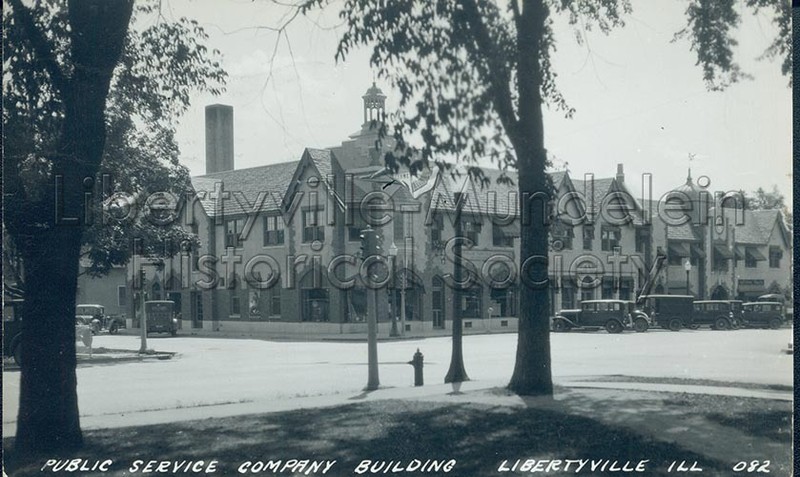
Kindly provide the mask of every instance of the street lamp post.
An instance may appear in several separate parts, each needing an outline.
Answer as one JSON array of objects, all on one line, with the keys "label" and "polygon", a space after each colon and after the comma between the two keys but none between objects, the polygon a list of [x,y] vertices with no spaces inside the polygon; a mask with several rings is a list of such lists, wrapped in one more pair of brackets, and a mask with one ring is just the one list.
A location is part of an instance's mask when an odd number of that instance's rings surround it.
[{"label": "street lamp post", "polygon": [[686,294],[689,295],[690,293],[690,273],[692,268],[691,261],[689,257],[687,257],[684,263],[684,267],[686,274]]}]

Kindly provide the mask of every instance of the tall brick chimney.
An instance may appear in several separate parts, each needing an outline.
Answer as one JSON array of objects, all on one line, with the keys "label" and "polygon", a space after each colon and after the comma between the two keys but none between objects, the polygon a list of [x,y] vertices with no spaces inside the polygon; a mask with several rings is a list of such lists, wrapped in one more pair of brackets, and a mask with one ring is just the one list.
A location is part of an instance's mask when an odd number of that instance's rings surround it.
[{"label": "tall brick chimney", "polygon": [[624,177],[623,164],[619,163],[621,164],[617,164],[617,169],[616,178],[617,182],[621,184],[624,183]]},{"label": "tall brick chimney", "polygon": [[233,121],[233,107],[228,105],[216,104],[206,106],[205,111],[206,166],[206,174],[231,170],[234,169]]}]

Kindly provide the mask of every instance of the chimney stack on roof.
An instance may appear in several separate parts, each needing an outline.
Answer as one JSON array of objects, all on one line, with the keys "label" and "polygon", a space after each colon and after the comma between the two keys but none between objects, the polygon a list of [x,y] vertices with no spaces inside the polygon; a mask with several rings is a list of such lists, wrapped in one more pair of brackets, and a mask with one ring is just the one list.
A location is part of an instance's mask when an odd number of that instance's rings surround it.
[{"label": "chimney stack on roof", "polygon": [[214,104],[206,106],[205,111],[206,166],[206,174],[234,170],[233,124],[233,107],[229,105]]},{"label": "chimney stack on roof", "polygon": [[618,183],[623,184],[624,182],[624,177],[623,164],[619,163],[618,165],[617,163],[617,168],[616,179]]}]

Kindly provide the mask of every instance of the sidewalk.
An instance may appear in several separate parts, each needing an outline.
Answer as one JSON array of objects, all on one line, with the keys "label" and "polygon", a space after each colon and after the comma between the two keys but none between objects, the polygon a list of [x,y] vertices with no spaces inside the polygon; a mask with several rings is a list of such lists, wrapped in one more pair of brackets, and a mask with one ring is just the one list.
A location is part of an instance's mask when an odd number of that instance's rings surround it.
[{"label": "sidewalk", "polygon": [[[372,402],[386,400],[410,400],[436,402],[493,404],[507,406],[521,406],[524,399],[512,394],[503,395],[503,389],[507,383],[499,381],[470,381],[462,383],[458,393],[454,393],[452,384],[433,384],[420,387],[382,388],[372,392],[365,392],[357,390],[347,393],[299,397],[288,396],[282,399],[251,400],[235,402],[229,401],[193,406],[152,409],[119,414],[81,415],[81,422],[84,429],[114,428],[211,418],[220,418],[253,414],[274,413],[305,409],[332,407],[359,402]],[[635,382],[603,382],[601,376],[579,380],[573,379],[557,382],[554,399],[558,401],[571,394],[593,395],[592,390],[606,390],[614,394],[627,395],[629,391],[636,391],[657,397],[661,393],[735,397],[792,402],[793,392],[741,387],[702,385]]]},{"label": "sidewalk", "polygon": [[[643,475],[668,476],[671,463],[684,461],[703,469],[703,476],[729,476],[738,462],[769,461],[769,470],[774,476],[791,474],[791,404],[783,400],[749,396],[737,389],[725,393],[702,386],[687,386],[674,393],[675,385],[648,384],[649,390],[616,389],[610,386],[630,383],[579,382],[580,388],[565,382],[557,386],[554,399],[516,396],[490,382],[465,382],[456,393],[451,385],[380,389],[376,391],[267,402],[232,403],[184,409],[157,410],[130,416],[100,416],[82,419],[87,444],[79,456],[87,460],[113,458],[112,471],[87,475],[130,475],[128,468],[137,459],[163,461],[218,460],[220,476],[237,475],[242,464],[309,459],[335,461],[331,476],[350,476],[363,461],[409,463],[411,459],[453,461],[455,467],[446,475],[462,477],[503,475],[498,469],[518,462],[552,462],[578,458],[590,462],[643,462],[647,470]],[[11,475],[38,475],[44,458],[24,463],[14,462],[12,453],[8,467],[18,472]],[[545,475],[573,475],[569,472],[549,472]],[[585,387],[586,383],[610,385],[602,387]],[[584,475],[599,475],[585,468]],[[699,392],[716,391],[714,396]]]}]

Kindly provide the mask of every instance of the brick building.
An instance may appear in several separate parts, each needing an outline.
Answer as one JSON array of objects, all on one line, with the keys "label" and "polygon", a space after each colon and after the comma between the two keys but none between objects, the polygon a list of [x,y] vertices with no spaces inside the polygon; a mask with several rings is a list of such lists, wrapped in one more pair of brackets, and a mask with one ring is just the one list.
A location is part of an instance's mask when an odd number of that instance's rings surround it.
[{"label": "brick building", "polygon": [[[306,148],[299,160],[244,169],[233,168],[233,112],[228,106],[214,105],[207,107],[207,174],[191,178],[196,198],[185,202],[181,219],[200,240],[200,247],[159,264],[135,259],[128,270],[146,270],[146,299],[173,299],[182,313],[183,328],[252,332],[311,333],[364,332],[369,289],[360,277],[366,275],[359,258],[361,230],[370,222],[381,233],[389,267],[382,268],[387,283],[376,291],[379,322],[390,322],[394,316],[407,331],[422,333],[449,327],[454,306],[460,307],[466,330],[516,330],[519,292],[519,200],[514,172],[483,169],[490,182],[488,189],[464,175],[431,169],[413,177],[402,169],[393,175],[383,168],[381,150],[376,149],[377,130],[373,125],[384,118],[385,96],[374,84],[363,97],[364,123],[339,146],[323,149]],[[532,198],[529,206],[546,206],[552,211],[549,255],[551,310],[575,307],[582,300],[604,298],[634,299],[658,248],[668,251],[669,265],[658,278],[656,291],[667,293],[686,292],[685,261],[690,261],[690,291],[700,297],[753,296],[788,286],[791,241],[778,211],[745,211],[742,225],[733,220],[738,208],[719,208],[726,224],[722,229],[697,222],[667,226],[658,212],[671,208],[676,197],[700,203],[703,199],[691,181],[660,201],[637,200],[626,186],[622,164],[614,177],[573,177],[567,172],[551,172],[554,194],[548,199]],[[454,260],[452,245],[456,196],[464,200],[461,228],[473,246],[463,248],[464,261],[476,280],[456,297],[448,283]],[[142,291],[129,280],[129,316],[136,316]],[[502,176],[510,178],[512,183],[496,180]],[[509,274],[518,278],[502,284]],[[714,215],[713,204],[704,209]]]}]

